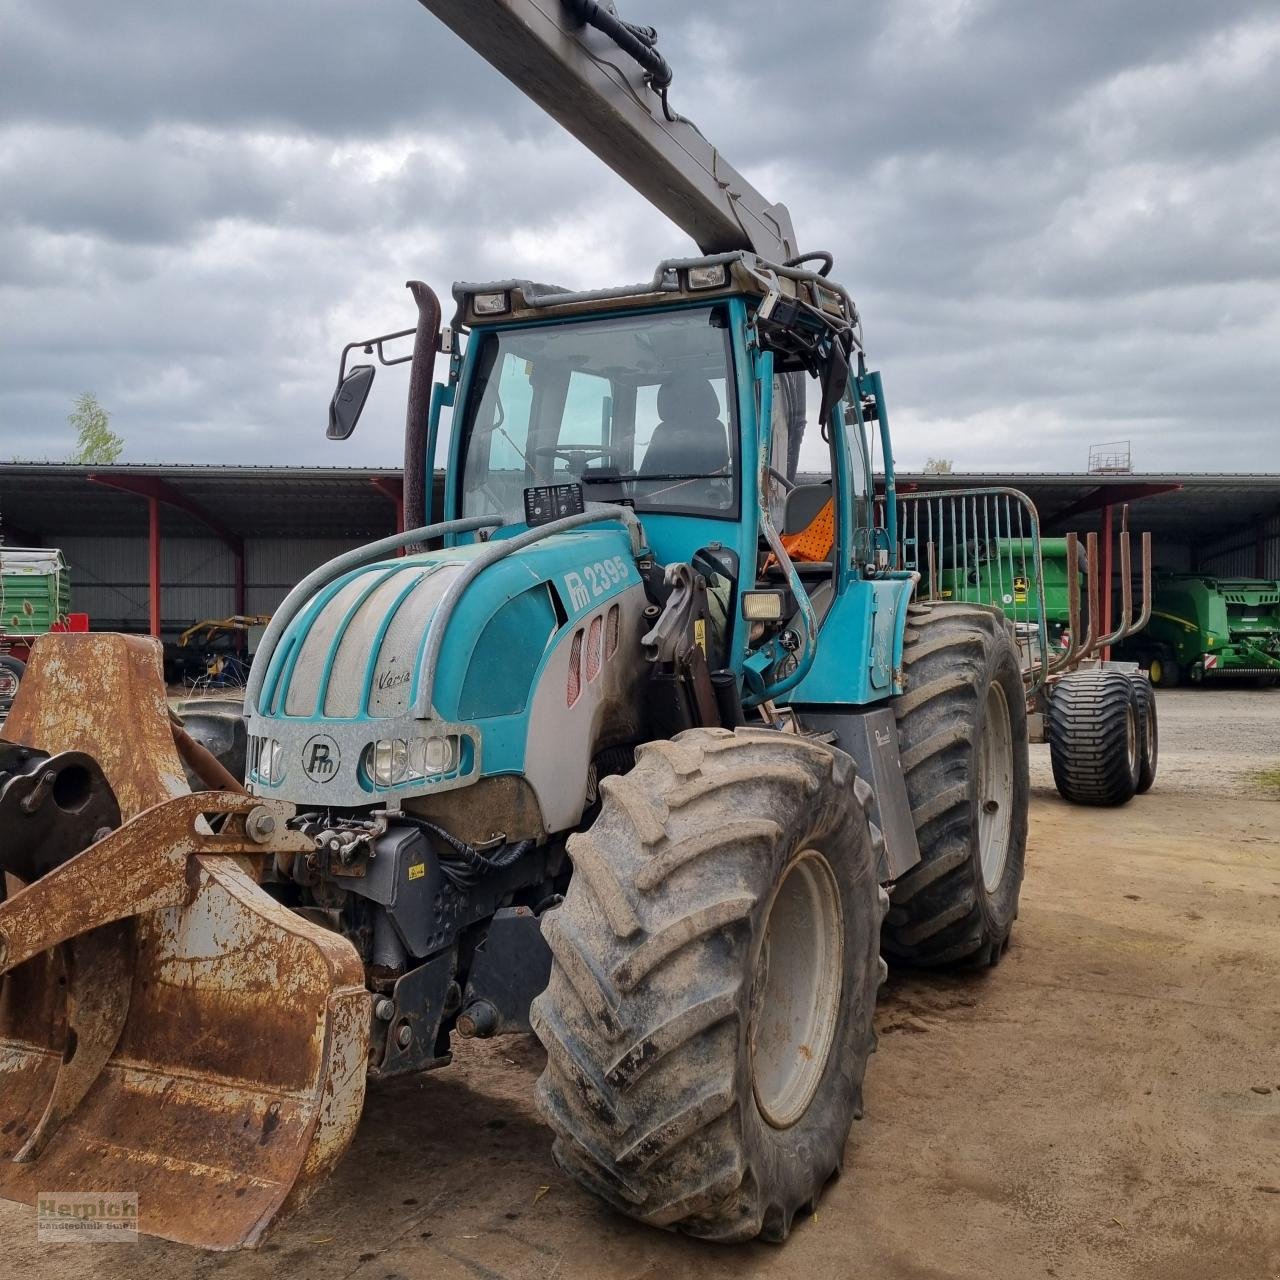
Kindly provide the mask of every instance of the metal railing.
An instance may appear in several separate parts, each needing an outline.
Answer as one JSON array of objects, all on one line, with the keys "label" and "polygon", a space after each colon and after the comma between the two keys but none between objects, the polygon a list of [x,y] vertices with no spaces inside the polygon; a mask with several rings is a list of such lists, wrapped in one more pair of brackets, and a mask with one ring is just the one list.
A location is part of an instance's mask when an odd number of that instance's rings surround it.
[{"label": "metal railing", "polygon": [[1050,661],[1038,512],[1029,497],[1013,488],[995,487],[898,495],[898,567],[920,573],[919,597],[926,600],[975,603],[1000,608],[1013,625],[1029,697],[1043,684]]},{"label": "metal railing", "polygon": [[[1109,647],[1146,627],[1152,608],[1150,534],[1141,535],[1141,611],[1134,617],[1133,571],[1130,534],[1124,530],[1118,536],[1119,621],[1109,633],[1103,634],[1104,601],[1097,533],[1087,533],[1083,559],[1077,534],[1065,534],[1062,572],[1053,571],[1054,615],[1051,625],[1046,606],[1046,577],[1039,515],[1028,495],[1007,486],[901,494],[897,496],[898,535],[896,566],[920,574],[919,598],[926,601],[970,602],[999,608],[1013,625],[1029,700],[1051,677],[1105,654]],[[883,499],[879,499],[876,523],[884,527]]]}]

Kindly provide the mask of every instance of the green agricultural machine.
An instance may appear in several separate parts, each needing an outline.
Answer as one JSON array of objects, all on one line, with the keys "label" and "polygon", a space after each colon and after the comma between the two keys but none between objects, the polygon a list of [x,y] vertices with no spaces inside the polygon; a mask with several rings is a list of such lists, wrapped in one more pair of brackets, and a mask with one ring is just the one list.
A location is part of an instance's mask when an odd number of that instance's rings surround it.
[{"label": "green agricultural machine", "polygon": [[1159,573],[1155,581],[1153,610],[1147,627],[1128,641],[1123,652],[1147,670],[1156,687],[1173,687],[1187,680],[1194,683],[1244,677],[1267,683],[1280,682],[1280,581],[1187,573]]},{"label": "green agricultural machine", "polygon": [[[1045,632],[1050,649],[1061,648],[1064,635],[1069,636],[1072,589],[1078,598],[1087,572],[1080,558],[1078,543],[1070,543],[1066,537],[1039,538],[1038,551],[1029,537],[1003,537],[990,544],[980,540],[969,565],[955,563],[964,558],[953,553],[950,562],[937,573],[938,598],[999,606],[1016,623],[1037,609],[1037,590],[1043,588]],[[1069,557],[1075,557],[1074,585],[1068,569]],[[991,566],[984,575],[983,565]]]},{"label": "green agricultural machine", "polygon": [[1089,533],[1083,547],[1075,533],[1048,539],[1040,537],[1038,513],[1028,496],[1010,487],[909,493],[898,497],[899,565],[920,575],[919,595],[925,600],[960,601],[998,608],[1013,626],[1021,654],[1031,742],[1048,742],[1055,782],[1064,799],[1085,804],[1116,806],[1151,788],[1158,760],[1158,720],[1152,684],[1135,662],[1109,659],[1109,649],[1142,632],[1152,615],[1151,535],[1142,535],[1140,576],[1142,604],[1134,616],[1132,546],[1127,530],[1118,537],[1119,619],[1113,630],[1103,635],[1103,591],[1113,587],[1099,581],[1098,535]]},{"label": "green agricultural machine", "polygon": [[70,610],[70,578],[62,552],[58,549],[6,547],[0,545],[0,722],[7,714],[25,671],[31,645],[37,637],[53,632],[69,630],[75,625]]}]

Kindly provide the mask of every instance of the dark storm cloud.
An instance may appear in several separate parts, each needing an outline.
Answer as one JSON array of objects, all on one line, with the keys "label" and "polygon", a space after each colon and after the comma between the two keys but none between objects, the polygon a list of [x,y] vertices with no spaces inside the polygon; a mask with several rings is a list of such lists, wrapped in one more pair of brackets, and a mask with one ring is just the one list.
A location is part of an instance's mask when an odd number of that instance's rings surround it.
[{"label": "dark storm cloud", "polygon": [[[805,245],[830,247],[865,314],[869,345],[886,375],[902,461],[951,456],[958,466],[1080,467],[1090,441],[1132,437],[1139,467],[1280,467],[1275,404],[1280,401],[1280,15],[1264,1],[1087,0],[1069,5],[988,0],[624,1],[624,16],[657,24],[677,75],[672,97],[767,194],[789,204]],[[334,449],[319,438],[337,350],[345,340],[409,323],[405,278],[424,277],[443,293],[452,279],[528,274],[579,286],[639,279],[688,243],[411,0],[206,5],[0,0],[0,457],[66,454],[65,414],[78,390],[96,390],[136,459],[393,462],[399,445],[402,382],[386,375],[356,438]]]}]

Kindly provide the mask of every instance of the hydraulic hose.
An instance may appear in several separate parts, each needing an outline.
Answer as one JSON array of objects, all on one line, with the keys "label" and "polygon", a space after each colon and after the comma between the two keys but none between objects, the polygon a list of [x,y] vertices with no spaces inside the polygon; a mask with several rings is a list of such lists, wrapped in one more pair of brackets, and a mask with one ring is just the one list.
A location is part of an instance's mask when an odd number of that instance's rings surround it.
[{"label": "hydraulic hose", "polygon": [[491,855],[483,853],[437,824],[419,816],[402,813],[397,816],[397,821],[404,821],[437,838],[445,848],[436,850],[442,871],[454,886],[461,890],[469,889],[484,876],[494,871],[513,865],[531,849],[535,842],[529,839],[508,843]]},{"label": "hydraulic hose", "polygon": [[670,86],[673,76],[670,66],[656,48],[657,32],[654,28],[626,22],[594,0],[564,0],[565,7],[578,22],[592,27],[606,35],[624,52],[645,69],[652,87],[661,94]]}]

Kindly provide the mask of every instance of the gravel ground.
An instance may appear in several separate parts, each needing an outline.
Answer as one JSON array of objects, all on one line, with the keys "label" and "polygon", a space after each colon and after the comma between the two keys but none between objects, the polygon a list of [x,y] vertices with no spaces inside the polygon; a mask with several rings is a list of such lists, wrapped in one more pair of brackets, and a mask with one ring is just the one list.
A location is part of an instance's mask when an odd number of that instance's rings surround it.
[{"label": "gravel ground", "polygon": [[37,1247],[31,1209],[0,1203],[0,1243],[14,1275],[53,1279],[139,1276],[252,1278],[297,1275],[323,1280],[549,1280],[553,1277],[628,1280],[755,1276],[817,1278],[1167,1280],[1280,1277],[1280,1057],[1276,1053],[1280,946],[1280,789],[1260,786],[1257,774],[1280,766],[1280,690],[1160,693],[1162,764],[1155,788],[1119,812],[1071,808],[1053,793],[1045,748],[1033,748],[1034,792],[1028,870],[1014,943],[999,969],[968,978],[892,976],[877,1014],[881,1045],[868,1074],[865,1119],[854,1128],[844,1177],[828,1189],[813,1220],[800,1221],[787,1245],[719,1248],[637,1227],[598,1205],[556,1171],[530,1101],[542,1054],[530,1038],[466,1045],[446,1072],[372,1091],[361,1133],[331,1182],[256,1254],[211,1255],[163,1244]]}]

